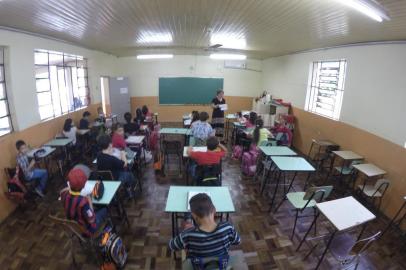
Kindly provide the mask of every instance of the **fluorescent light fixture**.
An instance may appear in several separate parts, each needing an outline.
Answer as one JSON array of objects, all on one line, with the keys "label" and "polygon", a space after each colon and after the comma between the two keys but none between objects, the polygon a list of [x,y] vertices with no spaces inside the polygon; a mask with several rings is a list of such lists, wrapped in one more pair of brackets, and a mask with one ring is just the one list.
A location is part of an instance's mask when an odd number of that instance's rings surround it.
[{"label": "fluorescent light fixture", "polygon": [[139,38],[137,39],[137,43],[143,44],[152,43],[171,43],[173,40],[171,33],[164,33],[154,32],[144,31],[146,32],[141,32]]},{"label": "fluorescent light fixture", "polygon": [[209,54],[211,59],[222,60],[244,60],[246,59],[246,55],[238,54],[230,54],[218,53]]},{"label": "fluorescent light fixture", "polygon": [[375,20],[375,21],[382,22],[384,18],[386,20],[390,20],[390,18],[384,9],[380,4],[373,0],[336,0],[336,2],[343,4],[352,8],[362,13]]},{"label": "fluorescent light fixture", "polygon": [[137,55],[137,59],[143,60],[146,59],[169,59],[173,58],[173,54],[140,54],[142,55]]},{"label": "fluorescent light fixture", "polygon": [[246,48],[246,40],[244,36],[240,35],[223,33],[218,33],[216,34],[212,34],[210,38],[210,45],[221,44],[223,49],[224,48],[237,49],[242,49]]}]

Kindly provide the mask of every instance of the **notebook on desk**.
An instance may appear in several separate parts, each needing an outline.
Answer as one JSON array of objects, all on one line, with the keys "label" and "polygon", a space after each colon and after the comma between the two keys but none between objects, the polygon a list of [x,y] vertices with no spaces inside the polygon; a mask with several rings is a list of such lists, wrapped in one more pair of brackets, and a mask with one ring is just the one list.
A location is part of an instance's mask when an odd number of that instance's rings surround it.
[{"label": "notebook on desk", "polygon": [[191,198],[196,195],[202,193],[207,194],[210,198],[210,194],[209,192],[201,191],[190,191],[188,192],[187,203],[187,208],[189,212],[190,210],[190,203],[189,203]]}]

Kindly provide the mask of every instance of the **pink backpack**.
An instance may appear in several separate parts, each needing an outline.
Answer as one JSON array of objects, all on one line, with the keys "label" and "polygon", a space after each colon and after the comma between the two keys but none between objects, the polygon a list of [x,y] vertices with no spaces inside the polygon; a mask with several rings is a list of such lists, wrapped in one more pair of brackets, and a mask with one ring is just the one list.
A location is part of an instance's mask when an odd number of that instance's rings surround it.
[{"label": "pink backpack", "polygon": [[241,159],[241,158],[243,151],[243,147],[239,145],[235,145],[233,148],[232,157],[233,159],[237,159],[237,160]]},{"label": "pink backpack", "polygon": [[253,176],[255,175],[257,159],[258,155],[258,151],[253,149],[252,149],[249,151],[244,153],[242,157],[242,161],[241,166],[243,174],[247,175],[248,176]]}]

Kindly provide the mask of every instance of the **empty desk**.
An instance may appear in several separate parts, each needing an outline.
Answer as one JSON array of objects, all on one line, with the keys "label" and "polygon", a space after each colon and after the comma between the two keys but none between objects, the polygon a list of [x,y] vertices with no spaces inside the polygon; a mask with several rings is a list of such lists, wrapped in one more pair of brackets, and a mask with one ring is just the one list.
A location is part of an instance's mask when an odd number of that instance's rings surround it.
[{"label": "empty desk", "polygon": [[375,215],[372,213],[360,203],[351,196],[344,198],[321,203],[316,204],[316,206],[319,211],[300,243],[297,249],[297,252],[305,240],[310,231],[317,221],[320,213],[324,215],[335,228],[334,232],[330,236],[326,246],[321,256],[315,269],[318,269],[336,233],[356,227],[360,225],[365,224],[364,225],[358,237],[360,239],[367,223],[372,220],[375,219]]}]

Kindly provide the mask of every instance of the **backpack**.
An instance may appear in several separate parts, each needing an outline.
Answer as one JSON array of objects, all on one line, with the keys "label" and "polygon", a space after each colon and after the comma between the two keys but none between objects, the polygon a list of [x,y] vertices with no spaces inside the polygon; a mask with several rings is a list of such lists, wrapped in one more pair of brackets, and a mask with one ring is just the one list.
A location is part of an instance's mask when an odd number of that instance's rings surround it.
[{"label": "backpack", "polygon": [[237,160],[241,159],[243,151],[243,147],[240,145],[235,145],[233,148],[232,154],[232,158]]},{"label": "backpack", "polygon": [[107,226],[101,236],[99,245],[104,261],[101,268],[102,270],[106,269],[123,269],[127,261],[127,257],[128,255],[123,242],[121,238],[116,234],[110,226]]},{"label": "backpack", "polygon": [[14,176],[7,181],[7,190],[5,193],[6,197],[10,200],[18,204],[25,203],[28,192],[26,186],[23,184],[19,178],[20,169],[17,165],[16,170]]},{"label": "backpack", "polygon": [[243,174],[247,175],[248,176],[254,176],[256,171],[256,166],[258,154],[258,151],[253,149],[252,149],[249,151],[244,153],[242,157],[242,161],[241,166]]}]

